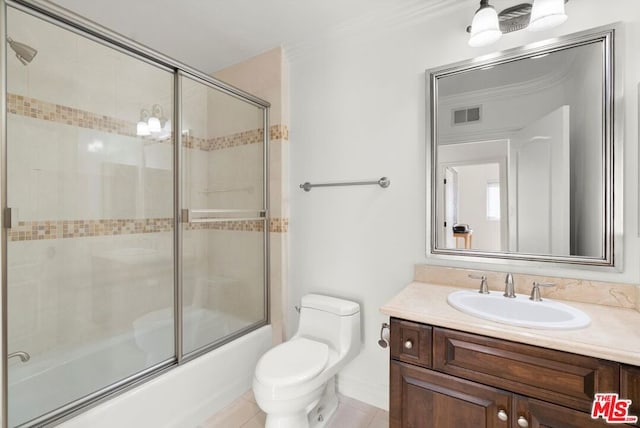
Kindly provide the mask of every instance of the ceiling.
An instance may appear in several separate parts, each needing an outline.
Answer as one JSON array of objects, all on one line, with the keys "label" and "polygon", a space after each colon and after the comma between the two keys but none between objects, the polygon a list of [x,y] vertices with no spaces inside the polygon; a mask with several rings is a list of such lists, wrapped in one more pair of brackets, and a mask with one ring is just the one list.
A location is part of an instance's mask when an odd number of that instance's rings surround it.
[{"label": "ceiling", "polygon": [[127,37],[205,72],[210,73],[278,46],[292,46],[316,39],[333,31],[355,23],[367,22],[373,26],[382,18],[387,19],[391,16],[405,16],[418,13],[430,13],[458,3],[469,3],[471,0],[179,0],[53,0],[53,2]]}]

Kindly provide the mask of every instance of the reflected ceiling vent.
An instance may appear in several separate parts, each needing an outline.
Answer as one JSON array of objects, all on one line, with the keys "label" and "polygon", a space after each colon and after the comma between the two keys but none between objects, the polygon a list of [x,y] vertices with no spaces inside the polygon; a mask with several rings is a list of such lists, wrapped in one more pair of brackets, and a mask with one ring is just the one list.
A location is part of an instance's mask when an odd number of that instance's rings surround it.
[{"label": "reflected ceiling vent", "polygon": [[476,106],[472,107],[468,107],[459,109],[452,110],[452,123],[455,125],[470,123],[480,122],[481,118],[481,106]]}]

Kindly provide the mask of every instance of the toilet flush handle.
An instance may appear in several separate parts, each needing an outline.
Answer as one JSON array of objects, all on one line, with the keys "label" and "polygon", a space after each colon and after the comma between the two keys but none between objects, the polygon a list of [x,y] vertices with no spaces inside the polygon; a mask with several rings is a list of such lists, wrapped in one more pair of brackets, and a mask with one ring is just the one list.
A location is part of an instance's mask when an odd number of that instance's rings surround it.
[{"label": "toilet flush handle", "polygon": [[294,306],[294,307],[297,313],[300,314],[301,310],[301,307],[297,305]]}]

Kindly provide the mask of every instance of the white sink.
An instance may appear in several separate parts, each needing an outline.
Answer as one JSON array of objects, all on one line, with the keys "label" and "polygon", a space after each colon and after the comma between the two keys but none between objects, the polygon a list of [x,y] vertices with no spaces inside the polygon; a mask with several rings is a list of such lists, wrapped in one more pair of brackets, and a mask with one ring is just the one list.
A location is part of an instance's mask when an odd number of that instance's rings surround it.
[{"label": "white sink", "polygon": [[447,299],[449,304],[458,310],[477,317],[501,323],[522,327],[537,329],[563,330],[584,328],[590,324],[591,320],[589,316],[582,311],[565,304],[545,299],[539,302],[531,301],[528,296],[518,294],[515,298],[505,298],[502,293],[494,292],[487,294],[481,294],[474,291],[464,290],[451,293]]}]

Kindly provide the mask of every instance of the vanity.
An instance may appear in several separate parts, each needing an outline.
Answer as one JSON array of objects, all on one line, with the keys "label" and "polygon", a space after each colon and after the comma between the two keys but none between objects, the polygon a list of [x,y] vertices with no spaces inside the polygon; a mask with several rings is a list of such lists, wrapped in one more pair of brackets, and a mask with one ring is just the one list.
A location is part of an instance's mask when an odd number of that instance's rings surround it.
[{"label": "vanity", "polygon": [[[414,282],[380,309],[390,317],[390,427],[482,428],[513,427],[585,428],[611,426],[601,419],[591,419],[592,404],[596,393],[617,393],[621,399],[632,400],[629,415],[640,415],[640,334],[635,326],[640,325],[640,313],[635,310],[574,302],[570,304],[589,314],[592,320],[588,327],[577,330],[537,330],[511,326],[481,319],[458,311],[447,303],[447,296],[461,289],[457,287]],[[622,423],[617,426],[640,426]]]},{"label": "vanity", "polygon": [[[493,271],[500,262],[505,270],[540,271],[545,266],[567,269],[579,266],[581,276],[590,269],[613,274],[621,270],[623,196],[622,179],[622,116],[613,104],[622,98],[622,80],[613,47],[622,25],[614,24],[426,70],[428,157],[427,229],[429,266],[417,266],[415,280],[380,309],[390,317],[390,427],[459,428],[510,427],[587,428],[613,425],[591,416],[594,399],[598,399],[597,413],[620,426],[640,426],[639,422],[625,415],[640,416],[640,286],[520,274],[516,276],[434,266],[454,262],[484,263]],[[467,239],[463,249],[456,242],[462,232]],[[617,402],[616,411],[630,405],[627,412],[606,412]],[[482,281],[479,289],[469,281],[469,275]],[[608,401],[596,394],[611,394]]]}]

